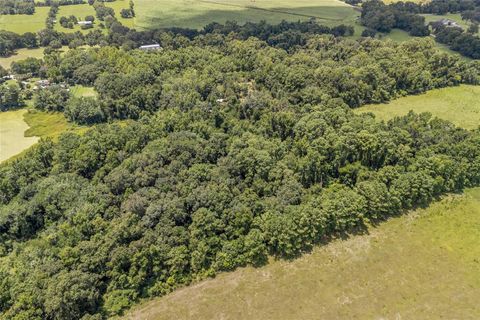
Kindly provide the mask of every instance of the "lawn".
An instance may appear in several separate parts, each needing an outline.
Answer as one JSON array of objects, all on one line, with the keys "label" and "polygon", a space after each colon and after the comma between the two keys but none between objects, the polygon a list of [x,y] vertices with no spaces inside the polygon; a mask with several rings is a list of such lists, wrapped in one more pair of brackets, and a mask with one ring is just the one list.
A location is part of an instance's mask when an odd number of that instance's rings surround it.
[{"label": "lawn", "polygon": [[49,9],[49,7],[36,7],[34,15],[0,15],[0,29],[10,31],[20,34],[28,32],[36,32],[40,30],[45,29],[45,24]]},{"label": "lawn", "polygon": [[129,319],[155,320],[168,319],[279,319],[480,319],[480,245],[480,189],[472,189],[461,195],[452,195],[426,209],[420,209],[403,216],[391,219],[375,228],[371,227],[368,234],[354,236],[346,240],[338,240],[317,248],[313,252],[293,261],[273,261],[269,265],[257,269],[249,267],[230,273],[221,274],[217,277],[183,289],[138,307],[124,318]]},{"label": "lawn", "polygon": [[412,96],[403,97],[385,104],[368,105],[355,110],[360,113],[367,112],[373,112],[378,119],[387,121],[397,116],[401,116],[406,114],[411,110],[417,113],[428,112],[437,117],[448,120],[459,126],[469,129],[477,128],[480,124],[480,86],[474,86],[462,85],[457,87],[453,87],[431,90],[424,94]]},{"label": "lawn", "polygon": [[277,23],[283,20],[295,21],[316,18],[320,24],[337,25],[343,23],[353,24],[355,19],[359,14],[354,8],[338,0],[300,0],[296,1],[286,0],[235,0],[231,1],[223,0],[136,0],[135,5],[136,16],[135,21],[135,27],[144,29],[176,26],[177,27],[200,28],[211,22],[218,22],[223,23],[228,20],[233,20],[239,23],[264,20],[271,23]]},{"label": "lawn", "polygon": [[23,118],[27,110],[25,109],[10,111],[0,112],[0,162],[20,153],[34,144],[38,141],[38,137],[26,137],[24,133],[29,127]]}]

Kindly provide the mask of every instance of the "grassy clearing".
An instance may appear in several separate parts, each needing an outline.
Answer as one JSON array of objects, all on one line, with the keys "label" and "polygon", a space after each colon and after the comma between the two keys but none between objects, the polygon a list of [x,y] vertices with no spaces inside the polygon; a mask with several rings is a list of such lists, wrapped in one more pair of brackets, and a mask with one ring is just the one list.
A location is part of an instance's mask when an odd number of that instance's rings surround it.
[{"label": "grassy clearing", "polygon": [[45,29],[45,23],[49,9],[49,7],[36,7],[34,15],[0,15],[0,30],[5,30],[10,31],[21,34],[28,32],[36,32],[42,29]]},{"label": "grassy clearing", "polygon": [[59,7],[59,11],[57,15],[57,23],[55,23],[54,29],[61,32],[75,32],[79,31],[83,33],[87,33],[91,30],[98,28],[99,21],[95,19],[94,28],[84,30],[77,24],[71,29],[62,27],[58,21],[63,16],[68,17],[72,15],[76,17],[80,21],[84,20],[86,16],[90,15],[96,17],[95,11],[93,7],[87,4],[79,4],[75,5],[67,5]]},{"label": "grassy clearing", "polygon": [[480,253],[480,189],[471,189],[463,195],[450,196],[426,209],[417,210],[407,215],[389,220],[376,228],[371,228],[368,234],[335,241],[325,246],[316,248],[312,253],[291,262],[275,261],[262,268],[244,268],[231,273],[221,274],[216,278],[185,288],[141,306],[127,315],[128,319],[288,319],[478,319],[480,315],[480,265],[479,261]]},{"label": "grassy clearing", "polygon": [[12,111],[0,112],[0,162],[20,153],[34,144],[38,141],[38,137],[25,136],[24,133],[29,127],[27,123],[22,119],[27,111],[26,109],[21,109]]},{"label": "grassy clearing", "polygon": [[14,55],[7,57],[0,57],[0,64],[2,67],[7,69],[10,68],[11,63],[17,61],[25,59],[29,57],[39,58],[43,58],[44,54],[44,48],[37,48],[35,49],[18,49]]},{"label": "grassy clearing", "polygon": [[[59,12],[57,15],[57,21],[63,16],[68,17],[72,15],[76,17],[79,21],[84,20],[86,16],[91,15],[96,18],[96,14],[93,6],[86,4],[79,4],[73,5],[60,6]],[[134,25],[134,19],[125,19],[121,17],[120,12],[123,8],[129,8],[129,0],[117,0],[113,2],[106,2],[105,5],[114,9],[116,18],[124,25],[132,29]],[[65,28],[58,23],[55,24],[55,30],[62,32],[74,32],[79,31],[83,33],[87,33],[92,30],[99,29],[99,24],[103,22],[96,19],[94,23],[94,27],[90,29],[85,30],[81,29],[80,25],[75,25],[73,29]]]},{"label": "grassy clearing", "polygon": [[438,21],[442,19],[449,19],[454,21],[458,23],[462,28],[466,29],[469,27],[469,23],[464,20],[462,20],[461,16],[458,12],[454,14],[450,13],[448,14],[442,15],[426,14],[422,14],[425,18],[426,23],[434,22]]},{"label": "grassy clearing", "polygon": [[382,120],[387,121],[397,116],[401,116],[406,114],[411,110],[417,113],[428,112],[437,117],[451,121],[456,125],[468,129],[474,129],[478,127],[480,123],[480,90],[480,86],[474,86],[462,85],[460,86],[433,90],[421,95],[403,97],[386,104],[368,105],[355,110],[360,113],[369,112],[374,113],[377,118]]},{"label": "grassy clearing", "polygon": [[120,13],[122,9],[126,9],[129,8],[129,0],[117,0],[113,2],[105,2],[105,5],[114,9],[115,11],[115,16],[120,23],[127,27],[132,28],[134,27],[134,20],[133,18],[127,19],[121,17]]},{"label": "grassy clearing", "polygon": [[97,95],[97,93],[93,87],[86,87],[81,85],[77,85],[75,86],[70,88],[72,95],[76,96],[77,97],[96,97]]},{"label": "grassy clearing", "polygon": [[359,14],[354,8],[338,0],[300,0],[296,1],[284,0],[258,0],[254,1],[248,0],[236,0],[232,1],[222,0],[137,0],[135,4],[136,17],[134,26],[145,29],[175,26],[179,27],[200,28],[211,22],[218,22],[222,23],[228,20],[234,20],[240,23],[264,20],[271,23],[277,23],[283,20],[293,21],[309,19],[313,17],[323,24],[336,25],[343,23],[353,24],[354,20]]},{"label": "grassy clearing", "polygon": [[63,133],[67,131],[75,131],[81,133],[87,130],[89,128],[82,126],[76,125],[67,121],[63,114],[59,112],[44,112],[37,110],[31,109],[26,113],[24,115],[24,121],[29,125],[29,129],[25,131],[25,136],[30,137],[34,136],[39,137],[49,137],[55,140]]}]

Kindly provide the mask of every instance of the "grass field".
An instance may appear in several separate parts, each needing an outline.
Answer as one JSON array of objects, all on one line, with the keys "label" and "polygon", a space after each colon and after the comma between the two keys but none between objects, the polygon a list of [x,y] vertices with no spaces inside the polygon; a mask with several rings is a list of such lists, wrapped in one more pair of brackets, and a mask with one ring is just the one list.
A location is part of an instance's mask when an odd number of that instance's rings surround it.
[{"label": "grass field", "polygon": [[[63,16],[68,17],[72,15],[76,17],[79,21],[84,20],[86,16],[91,15],[95,17],[97,16],[93,7],[87,4],[79,4],[73,5],[60,6],[59,12],[57,15],[57,21]],[[129,0],[117,0],[113,2],[106,2],[105,5],[114,9],[116,18],[124,25],[130,28],[134,27],[134,19],[125,19],[121,17],[120,12],[123,8],[129,8]],[[58,22],[55,25],[55,30],[63,32],[73,32],[80,31],[83,33],[87,33],[92,30],[98,28],[100,22],[97,18],[94,24],[94,28],[85,30],[81,29],[80,25],[75,25],[73,29],[65,28],[61,26]]]},{"label": "grass field", "polygon": [[[58,21],[63,16],[68,17],[72,15],[76,17],[80,21],[84,20],[86,16],[90,15],[95,17],[96,15],[95,11],[93,7],[87,4],[79,4],[75,5],[67,5],[59,7],[59,11],[57,15],[57,23],[55,23],[54,29],[61,32],[74,32],[79,31],[83,33],[88,33],[91,29],[87,29],[85,30],[81,29],[80,25],[75,25],[73,29],[67,28],[62,27]],[[95,20],[94,28],[98,28],[99,21]]]},{"label": "grass field", "polygon": [[34,15],[0,15],[0,30],[4,30],[11,31],[16,33],[21,34],[28,32],[36,32],[42,29],[45,29],[45,23],[49,9],[49,7],[36,7]]},{"label": "grass field", "polygon": [[75,86],[70,88],[72,95],[76,96],[77,97],[96,97],[97,95],[97,93],[93,87],[86,87],[81,85],[77,85]]},{"label": "grass field", "polygon": [[433,115],[443,119],[448,120],[459,126],[469,129],[477,128],[480,124],[480,86],[474,86],[463,85],[456,87],[452,87],[433,90],[421,95],[403,97],[386,104],[368,105],[355,110],[358,112],[373,112],[378,119],[387,121],[397,116],[401,116],[406,114],[411,110],[417,113],[425,112],[429,112]]},{"label": "grass field", "polygon": [[336,25],[343,23],[353,24],[354,20],[359,14],[354,8],[338,0],[299,0],[295,1],[287,0],[235,0],[231,1],[223,0],[136,0],[135,5],[136,16],[135,21],[135,27],[144,29],[176,26],[179,27],[200,28],[211,22],[218,22],[222,23],[228,20],[232,20],[242,23],[249,21],[256,21],[265,20],[272,23],[280,22],[282,20],[296,21],[309,19],[313,17],[323,24]]},{"label": "grass field", "polygon": [[23,134],[29,127],[23,118],[27,110],[25,109],[10,111],[0,112],[0,162],[1,162],[15,155],[20,153],[34,144],[38,141],[38,137],[27,137]]},{"label": "grass field", "polygon": [[120,13],[122,9],[129,8],[129,0],[117,0],[113,2],[105,2],[105,5],[114,9],[116,18],[118,19],[120,23],[127,27],[132,28],[134,27],[134,19],[132,18],[126,19],[121,17]]},{"label": "grass field", "polygon": [[29,57],[39,58],[43,58],[43,56],[44,48],[38,48],[34,49],[18,49],[14,55],[7,57],[1,57],[0,60],[0,65],[4,68],[9,69],[12,62],[21,60],[25,59]]},{"label": "grass field", "polygon": [[262,268],[244,268],[231,273],[221,274],[217,277],[183,289],[139,307],[124,318],[129,319],[155,320],[168,319],[273,319],[278,320],[289,319],[480,319],[480,243],[480,189],[472,189],[461,195],[450,196],[426,209],[417,210],[401,217],[391,219],[375,228],[370,228],[369,234],[351,237],[347,240],[339,240],[315,249],[312,253],[293,261],[275,261]]}]

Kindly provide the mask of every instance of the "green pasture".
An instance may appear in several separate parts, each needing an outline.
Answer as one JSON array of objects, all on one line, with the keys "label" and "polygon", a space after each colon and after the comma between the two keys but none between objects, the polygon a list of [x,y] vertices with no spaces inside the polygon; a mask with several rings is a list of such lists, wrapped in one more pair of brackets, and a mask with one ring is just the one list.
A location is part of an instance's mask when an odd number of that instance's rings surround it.
[{"label": "green pasture", "polygon": [[62,32],[74,32],[79,31],[83,33],[87,33],[91,30],[97,28],[100,22],[96,19],[94,23],[94,28],[84,30],[77,24],[71,29],[62,27],[58,21],[63,16],[68,17],[72,15],[76,17],[78,21],[82,21],[86,19],[84,18],[89,15],[96,17],[95,11],[93,7],[87,4],[78,4],[74,5],[68,5],[60,6],[57,15],[57,21],[54,26],[55,30]]},{"label": "green pasture", "polygon": [[420,209],[370,228],[366,234],[334,241],[324,246],[316,248],[313,252],[293,261],[272,261],[269,265],[259,268],[244,268],[234,272],[221,274],[215,278],[176,291],[171,294],[139,306],[124,318],[129,319],[155,320],[170,319],[260,319],[264,320],[301,319],[476,319],[480,318],[480,240],[480,189],[472,189],[461,195],[451,195],[425,209]]},{"label": "green pasture", "polygon": [[49,7],[36,7],[34,15],[0,15],[0,30],[4,30],[11,31],[16,33],[21,34],[28,32],[36,32],[40,30],[45,29],[45,24],[49,9]]},{"label": "green pasture", "polygon": [[450,14],[441,15],[427,14],[423,14],[421,15],[425,17],[425,22],[427,23],[434,22],[438,21],[442,19],[448,19],[452,20],[456,22],[462,27],[465,29],[467,29],[469,25],[465,20],[462,20],[461,15],[458,13],[452,14],[454,13],[448,13]]},{"label": "green pasture", "polygon": [[452,122],[458,126],[468,129],[476,129],[480,124],[480,86],[461,85],[461,86],[431,90],[424,94],[404,97],[397,99],[385,104],[368,105],[355,110],[359,113],[370,112],[374,114],[378,119],[387,121],[397,116],[401,116],[406,114],[411,110],[417,113],[430,112],[432,115]]},{"label": "green pasture", "polygon": [[337,25],[343,23],[353,24],[354,20],[359,14],[354,8],[338,0],[300,0],[296,1],[286,0],[235,0],[231,1],[223,0],[136,0],[135,5],[136,16],[135,21],[135,26],[142,29],[169,27],[174,26],[178,27],[201,28],[211,22],[223,23],[228,20],[236,21],[240,23],[265,20],[271,23],[277,23],[283,20],[291,21],[304,20],[316,18],[320,24]]},{"label": "green pasture", "polygon": [[86,87],[81,85],[77,85],[75,86],[70,88],[70,92],[73,93],[71,94],[77,97],[96,97],[97,95],[97,93],[93,87]]},{"label": "green pasture", "polygon": [[[115,11],[115,16],[120,23],[127,27],[132,28],[134,27],[134,19],[132,18],[126,19],[121,17],[120,13],[122,9],[126,9],[129,8],[129,0],[115,0],[117,1],[109,2],[105,2],[105,5],[114,9]],[[133,2],[136,3],[136,1]],[[135,6],[134,9],[135,11]]]},{"label": "green pasture", "polygon": [[25,59],[29,57],[32,57],[40,59],[43,58],[44,52],[44,48],[37,48],[33,49],[18,49],[15,54],[8,57],[0,57],[0,64],[3,68],[7,69],[10,68],[11,63],[17,61]]}]

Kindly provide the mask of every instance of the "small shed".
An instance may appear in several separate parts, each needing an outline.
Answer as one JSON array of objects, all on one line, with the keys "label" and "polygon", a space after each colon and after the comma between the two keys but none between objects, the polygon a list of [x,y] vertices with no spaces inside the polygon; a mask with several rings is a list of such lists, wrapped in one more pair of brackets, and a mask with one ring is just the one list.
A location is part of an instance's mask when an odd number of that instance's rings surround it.
[{"label": "small shed", "polygon": [[140,50],[149,51],[156,50],[160,50],[161,48],[162,47],[158,44],[151,44],[147,45],[143,45],[139,47]]}]

